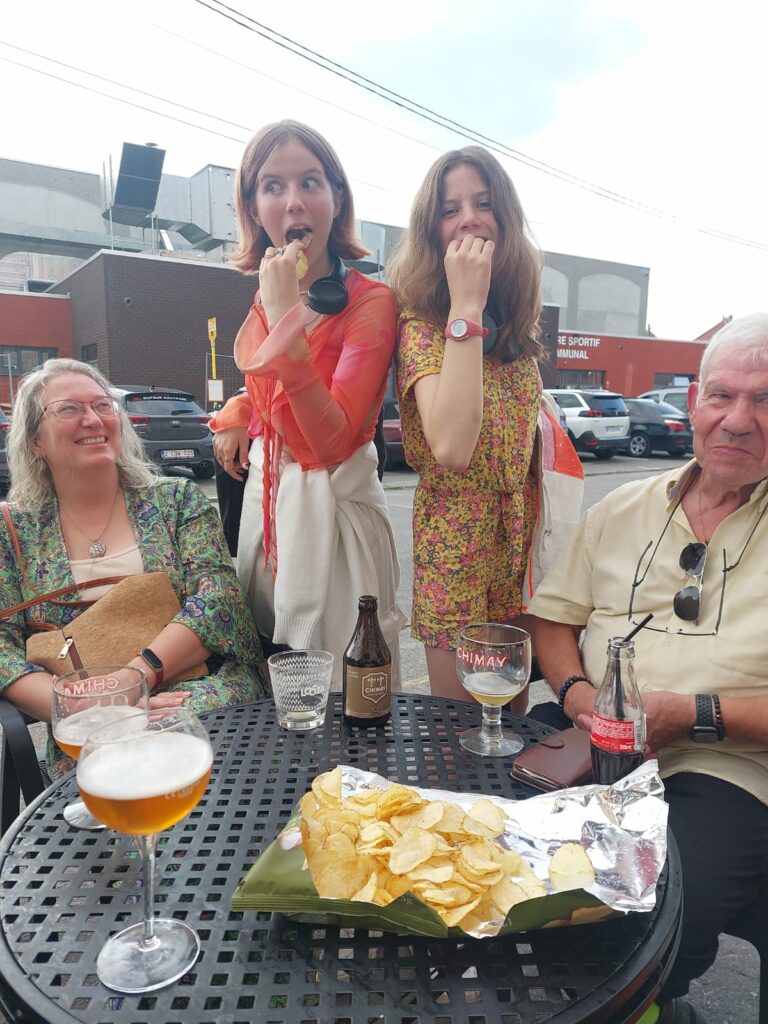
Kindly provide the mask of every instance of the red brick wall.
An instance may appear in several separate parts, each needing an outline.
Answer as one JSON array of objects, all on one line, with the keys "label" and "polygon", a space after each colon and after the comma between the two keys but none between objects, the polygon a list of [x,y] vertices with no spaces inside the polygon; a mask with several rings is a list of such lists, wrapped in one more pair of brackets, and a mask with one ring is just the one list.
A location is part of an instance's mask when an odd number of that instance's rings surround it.
[{"label": "red brick wall", "polygon": [[558,338],[557,369],[590,370],[603,371],[603,387],[631,397],[655,387],[655,373],[664,373],[697,376],[702,355],[706,345],[701,343],[663,340],[653,338],[612,336],[573,331],[561,331]]},{"label": "red brick wall", "polygon": [[[0,292],[0,346],[26,346],[55,348],[60,357],[71,357],[73,353],[73,338],[70,303],[68,297],[43,294]],[[8,374],[0,358],[0,402],[7,402],[9,397]]]}]

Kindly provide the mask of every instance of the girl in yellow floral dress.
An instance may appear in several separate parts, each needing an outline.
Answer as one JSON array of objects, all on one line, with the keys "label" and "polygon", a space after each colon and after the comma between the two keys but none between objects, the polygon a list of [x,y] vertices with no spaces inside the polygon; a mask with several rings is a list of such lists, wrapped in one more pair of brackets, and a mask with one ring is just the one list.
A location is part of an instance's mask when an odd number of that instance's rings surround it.
[{"label": "girl in yellow floral dress", "polygon": [[542,387],[536,360],[543,354],[537,328],[540,310],[540,254],[528,238],[526,221],[513,184],[500,163],[482,147],[471,146],[445,154],[432,166],[414,201],[408,232],[389,269],[389,279],[401,306],[397,360],[397,381],[406,458],[420,476],[414,499],[412,635],[424,643],[432,693],[465,699],[454,668],[459,629],[471,622],[510,622],[521,613],[523,575],[536,516],[536,489],[530,471]]}]

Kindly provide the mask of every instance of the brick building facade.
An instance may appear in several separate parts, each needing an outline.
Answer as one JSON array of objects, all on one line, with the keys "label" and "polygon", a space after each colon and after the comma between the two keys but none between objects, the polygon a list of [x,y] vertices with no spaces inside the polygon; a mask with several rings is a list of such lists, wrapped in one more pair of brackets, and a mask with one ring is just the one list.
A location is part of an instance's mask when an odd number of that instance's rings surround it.
[{"label": "brick building facade", "polygon": [[47,358],[58,356],[65,357],[73,355],[73,337],[69,302],[65,297],[18,292],[0,293],[0,403],[7,404],[10,399],[9,369],[14,382],[22,374],[30,371]]},{"label": "brick building facade", "polygon": [[[0,293],[0,402],[8,400],[7,360],[2,353],[12,347],[13,374],[19,376],[50,355],[68,355],[97,365],[114,384],[156,384],[188,390],[207,408],[206,381],[210,375],[209,317],[217,318],[217,376],[223,380],[225,400],[243,384],[232,357],[234,338],[252,302],[256,281],[226,265],[195,260],[101,250],[44,294]],[[558,307],[545,307],[544,339],[553,361],[541,364],[546,386],[605,387],[631,396],[678,377],[694,377],[704,348],[703,343],[558,330]]]},{"label": "brick building facade", "polygon": [[235,336],[252,303],[256,281],[225,265],[189,260],[101,251],[52,288],[52,292],[70,296],[74,357],[93,363],[115,384],[158,384],[190,391],[205,405],[205,384],[208,374],[208,318],[217,318],[217,375],[225,379],[225,399],[243,383],[240,375],[228,374]]},{"label": "brick building facade", "polygon": [[675,378],[695,379],[706,343],[663,340],[649,337],[631,337],[584,333],[573,331],[561,331],[558,336],[557,353],[558,387],[602,387],[631,397],[658,386],[671,385]]}]

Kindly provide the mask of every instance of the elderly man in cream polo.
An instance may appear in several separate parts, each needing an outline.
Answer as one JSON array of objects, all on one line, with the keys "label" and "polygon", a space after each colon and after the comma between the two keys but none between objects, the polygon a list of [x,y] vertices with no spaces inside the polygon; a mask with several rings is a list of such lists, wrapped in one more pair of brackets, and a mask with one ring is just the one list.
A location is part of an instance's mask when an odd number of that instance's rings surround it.
[{"label": "elderly man in cream polo", "polygon": [[544,675],[559,698],[563,727],[571,722],[588,729],[594,698],[605,668],[608,638],[625,635],[650,611],[654,618],[635,638],[637,676],[647,718],[647,745],[658,755],[670,810],[670,821],[683,861],[685,908],[681,948],[653,1020],[680,1024],[702,1020],[684,998],[691,980],[701,975],[715,959],[719,935],[757,901],[764,909],[768,934],[768,353],[768,314],[760,313],[731,321],[711,340],[702,359],[699,382],[689,387],[695,458],[684,467],[619,487],[587,512],[564,557],[544,579],[532,602],[536,648]]}]

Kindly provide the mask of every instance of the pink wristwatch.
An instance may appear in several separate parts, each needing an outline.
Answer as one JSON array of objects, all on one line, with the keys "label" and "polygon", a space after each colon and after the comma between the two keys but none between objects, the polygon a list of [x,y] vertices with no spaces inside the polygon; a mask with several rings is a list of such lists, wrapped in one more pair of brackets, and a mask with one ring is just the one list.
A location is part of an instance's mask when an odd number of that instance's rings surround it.
[{"label": "pink wristwatch", "polygon": [[484,338],[489,334],[489,329],[472,321],[462,318],[456,318],[448,323],[445,332],[446,338],[456,341],[464,341],[471,337],[479,337]]}]

